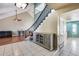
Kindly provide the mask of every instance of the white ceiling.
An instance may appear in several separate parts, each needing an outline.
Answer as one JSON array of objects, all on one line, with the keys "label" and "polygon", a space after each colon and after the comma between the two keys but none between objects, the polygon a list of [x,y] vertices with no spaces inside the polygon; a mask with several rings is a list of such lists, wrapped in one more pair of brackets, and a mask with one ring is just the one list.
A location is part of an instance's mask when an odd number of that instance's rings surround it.
[{"label": "white ceiling", "polygon": [[[21,13],[28,12],[32,17],[34,13],[32,12],[34,11],[33,8],[34,7],[33,4],[29,4],[26,9],[17,8],[16,8],[15,4],[13,3],[0,3],[0,20],[5,18],[8,17],[16,15],[15,9],[16,10],[17,9],[17,13],[19,14]],[[29,12],[29,10],[30,10],[30,11]]]},{"label": "white ceiling", "polygon": [[79,9],[75,9],[77,10],[73,10],[69,12],[67,12],[61,15],[61,16],[67,20],[68,21],[79,21]]}]

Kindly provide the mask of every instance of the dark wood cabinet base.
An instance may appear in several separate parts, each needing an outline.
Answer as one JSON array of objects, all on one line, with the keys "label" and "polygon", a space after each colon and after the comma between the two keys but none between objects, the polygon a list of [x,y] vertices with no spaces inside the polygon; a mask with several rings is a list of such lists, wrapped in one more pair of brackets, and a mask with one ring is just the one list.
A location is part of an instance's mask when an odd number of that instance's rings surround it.
[{"label": "dark wood cabinet base", "polygon": [[0,31],[0,38],[12,37],[12,31]]}]

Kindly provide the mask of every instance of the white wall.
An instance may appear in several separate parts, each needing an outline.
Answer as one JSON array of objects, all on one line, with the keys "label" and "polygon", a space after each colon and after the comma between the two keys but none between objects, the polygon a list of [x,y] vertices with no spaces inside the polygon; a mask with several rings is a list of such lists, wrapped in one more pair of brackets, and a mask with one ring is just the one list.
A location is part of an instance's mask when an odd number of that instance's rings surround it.
[{"label": "white wall", "polygon": [[46,17],[44,21],[43,20],[43,24],[42,22],[41,24],[35,32],[50,33],[57,33],[57,23],[58,17],[56,12],[52,13],[51,13],[47,16],[49,17]]},{"label": "white wall", "polygon": [[27,13],[25,13],[18,15],[20,17],[17,17],[23,20],[21,21],[17,21],[13,20],[15,19],[15,16],[11,17],[9,17],[5,19],[0,20],[0,31],[5,30],[3,31],[8,30],[16,31],[19,30],[25,30],[29,28],[33,23],[34,21],[32,17]]},{"label": "white wall", "polygon": [[22,21],[17,21],[13,20],[15,19],[15,16],[11,17],[9,17],[5,19],[0,20],[0,31],[6,31],[10,30],[11,31],[15,31],[13,32],[20,30],[25,30],[29,28],[33,23],[34,22],[34,18],[31,16],[26,12],[24,13],[23,13],[19,15],[18,14],[18,18],[22,19]]}]

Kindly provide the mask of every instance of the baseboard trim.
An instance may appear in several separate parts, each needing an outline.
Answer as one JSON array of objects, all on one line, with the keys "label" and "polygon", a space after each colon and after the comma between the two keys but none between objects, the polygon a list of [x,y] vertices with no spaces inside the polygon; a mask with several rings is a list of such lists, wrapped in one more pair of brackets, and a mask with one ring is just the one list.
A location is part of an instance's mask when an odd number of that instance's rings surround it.
[{"label": "baseboard trim", "polygon": [[53,56],[58,56],[59,49],[57,49],[54,54]]}]

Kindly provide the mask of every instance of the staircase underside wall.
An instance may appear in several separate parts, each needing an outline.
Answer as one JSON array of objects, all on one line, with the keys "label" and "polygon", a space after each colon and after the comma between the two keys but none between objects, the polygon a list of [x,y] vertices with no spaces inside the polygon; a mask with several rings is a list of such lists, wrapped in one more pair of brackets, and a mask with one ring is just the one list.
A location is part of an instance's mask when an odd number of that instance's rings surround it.
[{"label": "staircase underside wall", "polygon": [[52,13],[49,14],[48,17],[46,17],[44,21],[42,22],[44,23],[41,23],[35,32],[48,33],[57,33],[57,23],[58,17],[56,11],[54,14]]}]

